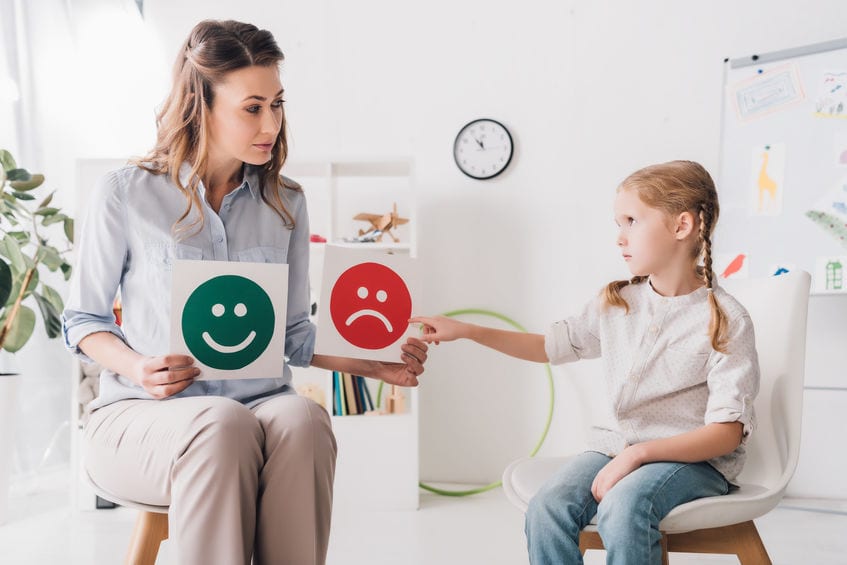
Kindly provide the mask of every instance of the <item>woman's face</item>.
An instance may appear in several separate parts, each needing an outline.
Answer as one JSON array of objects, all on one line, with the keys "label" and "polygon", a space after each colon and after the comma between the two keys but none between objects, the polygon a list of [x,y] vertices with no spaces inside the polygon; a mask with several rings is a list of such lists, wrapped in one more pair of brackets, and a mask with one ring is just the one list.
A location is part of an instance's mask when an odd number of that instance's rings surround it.
[{"label": "woman's face", "polygon": [[250,66],[227,73],[224,81],[215,86],[209,122],[209,154],[212,161],[238,160],[252,165],[261,165],[269,161],[283,121],[282,95],[283,91],[277,66]]}]

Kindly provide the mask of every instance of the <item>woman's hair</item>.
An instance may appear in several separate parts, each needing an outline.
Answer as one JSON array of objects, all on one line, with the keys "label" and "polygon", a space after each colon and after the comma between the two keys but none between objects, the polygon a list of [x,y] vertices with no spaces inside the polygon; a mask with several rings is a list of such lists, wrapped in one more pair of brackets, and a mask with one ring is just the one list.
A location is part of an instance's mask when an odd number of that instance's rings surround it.
[{"label": "woman's hair", "polygon": [[[233,21],[204,20],[193,28],[178,55],[174,65],[171,91],[157,115],[157,142],[147,156],[133,161],[135,165],[155,174],[169,174],[174,183],[186,198],[186,209],[173,225],[174,235],[182,239],[191,229],[202,230],[204,216],[197,188],[208,169],[209,116],[214,99],[214,87],[225,80],[226,75],[232,71],[251,66],[278,66],[285,58],[270,32],[250,24]],[[261,166],[259,188],[262,200],[274,210],[290,230],[294,227],[294,218],[285,206],[280,195],[281,180],[279,175],[288,153],[285,116],[283,111],[280,130],[274,143],[270,160]],[[190,162],[191,169],[187,187],[179,179],[180,168],[184,162]],[[181,225],[193,208],[197,210],[198,216],[188,225]]]},{"label": "woman's hair", "polygon": [[[703,279],[708,292],[711,316],[709,329],[712,347],[718,351],[725,352],[726,348],[728,323],[726,315],[716,300],[713,290],[712,251],[711,237],[719,215],[718,195],[713,181],[706,169],[696,162],[679,160],[645,167],[631,174],[621,183],[617,190],[633,190],[646,205],[664,212],[670,217],[675,217],[684,212],[692,213],[699,228],[698,244],[692,248],[692,265]],[[629,305],[621,295],[621,289],[630,284],[639,284],[647,281],[647,276],[636,276],[629,280],[613,281],[606,286],[603,292],[607,305],[622,307],[629,311]],[[697,266],[701,257],[703,261],[703,267]]]}]

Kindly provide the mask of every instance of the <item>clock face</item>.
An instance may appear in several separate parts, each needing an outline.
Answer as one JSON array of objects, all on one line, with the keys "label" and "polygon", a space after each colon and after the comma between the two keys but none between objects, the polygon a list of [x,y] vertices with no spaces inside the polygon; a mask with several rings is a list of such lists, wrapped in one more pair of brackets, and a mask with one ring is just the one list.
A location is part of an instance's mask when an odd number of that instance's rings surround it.
[{"label": "clock face", "polygon": [[513,152],[513,140],[507,129],[499,122],[489,119],[477,119],[464,126],[457,136],[454,145],[454,158],[457,165],[462,172],[475,179],[488,179],[498,175],[507,167],[511,160]]}]

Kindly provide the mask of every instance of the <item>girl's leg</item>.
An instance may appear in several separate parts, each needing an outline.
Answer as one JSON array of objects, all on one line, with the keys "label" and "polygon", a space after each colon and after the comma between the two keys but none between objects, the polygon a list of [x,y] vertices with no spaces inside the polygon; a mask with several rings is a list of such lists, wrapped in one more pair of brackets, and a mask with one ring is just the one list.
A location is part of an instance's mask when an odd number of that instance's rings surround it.
[{"label": "girl's leg", "polygon": [[609,490],[598,507],[598,529],[607,552],[607,565],[662,565],[661,534],[658,528],[659,523],[674,507],[699,498],[722,495],[728,493],[729,485],[722,475],[708,463],[655,462],[644,465],[625,477]]},{"label": "girl's leg", "polygon": [[95,411],[86,426],[84,445],[85,467],[93,481],[103,489],[125,499],[153,505],[169,505],[169,533],[180,565],[220,563],[249,565],[253,546],[256,514],[255,507],[262,457],[263,431],[258,421],[246,407],[231,399],[210,396],[160,400],[123,400]]},{"label": "girl's leg", "polygon": [[327,411],[311,400],[294,394],[275,397],[252,409],[261,424],[265,436],[264,453],[265,465],[261,470],[259,487],[258,514],[254,559],[254,565],[291,565],[323,564],[326,559],[331,519],[332,493],[336,455],[336,444]]},{"label": "girl's leg", "polygon": [[568,460],[531,500],[526,515],[526,532],[530,561],[533,565],[550,564],[583,564],[582,556],[579,550],[579,531],[591,521],[598,508],[590,489],[595,476],[611,459],[602,453],[588,451]]}]

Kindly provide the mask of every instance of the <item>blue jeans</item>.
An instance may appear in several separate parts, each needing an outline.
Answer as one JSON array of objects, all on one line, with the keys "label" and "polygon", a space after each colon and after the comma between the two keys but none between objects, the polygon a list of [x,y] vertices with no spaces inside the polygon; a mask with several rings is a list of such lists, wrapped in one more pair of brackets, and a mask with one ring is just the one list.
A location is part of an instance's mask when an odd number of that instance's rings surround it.
[{"label": "blue jeans", "polygon": [[612,459],[604,454],[589,451],[569,459],[530,501],[526,516],[526,532],[530,562],[534,565],[549,564],[583,564],[579,546],[579,532],[597,515],[599,532],[607,553],[607,565],[662,565],[661,535],[658,524],[674,507],[699,498],[726,494],[731,486],[718,471],[707,463],[656,462],[643,465],[622,479],[608,491],[599,506],[590,491],[595,475]]}]

